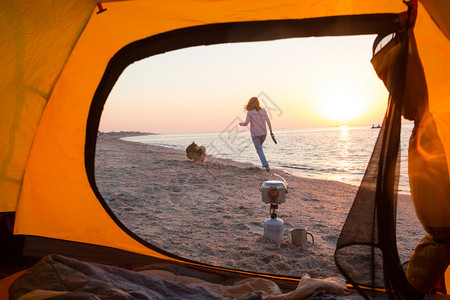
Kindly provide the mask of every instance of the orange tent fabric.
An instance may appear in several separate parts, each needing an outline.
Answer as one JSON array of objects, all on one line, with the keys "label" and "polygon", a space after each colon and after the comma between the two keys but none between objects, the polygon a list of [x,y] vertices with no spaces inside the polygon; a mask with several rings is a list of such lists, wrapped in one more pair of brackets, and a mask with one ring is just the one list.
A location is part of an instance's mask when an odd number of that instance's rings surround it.
[{"label": "orange tent fabric", "polygon": [[[402,1],[383,0],[375,1],[325,1],[321,0],[245,1],[232,0],[212,1],[190,0],[158,1],[107,1],[77,0],[56,1],[44,0],[34,3],[23,1],[4,1],[0,3],[0,90],[2,94],[0,104],[0,212],[16,212],[15,233],[90,243],[161,257],[166,256],[150,249],[124,231],[110,216],[98,200],[86,173],[85,161],[87,121],[93,97],[111,58],[125,46],[135,41],[182,28],[232,22],[297,19],[370,14],[377,15],[404,12],[406,8]],[[448,177],[449,165],[442,167],[450,158],[450,5],[447,0],[421,0],[414,32],[417,42],[417,51],[422,63],[428,91],[429,110],[436,122],[430,139],[439,138],[442,144],[439,151],[439,173]],[[428,196],[412,188],[419,217],[426,228],[450,228],[450,218],[445,218],[450,212],[450,200],[445,196],[428,202]],[[419,142],[423,131],[428,133],[428,125],[418,129]],[[433,183],[417,182],[418,186],[425,184],[433,191]],[[107,10],[97,14],[99,3]]]}]

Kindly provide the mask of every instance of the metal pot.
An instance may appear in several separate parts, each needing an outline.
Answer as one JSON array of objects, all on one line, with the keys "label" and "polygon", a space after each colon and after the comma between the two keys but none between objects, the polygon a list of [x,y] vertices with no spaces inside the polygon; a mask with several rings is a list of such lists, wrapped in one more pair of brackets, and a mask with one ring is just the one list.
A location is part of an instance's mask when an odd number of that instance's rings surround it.
[{"label": "metal pot", "polygon": [[260,190],[262,193],[262,201],[266,203],[274,204],[278,204],[283,203],[286,201],[286,193],[288,192],[286,183],[282,181],[273,180],[269,180],[262,183]]}]

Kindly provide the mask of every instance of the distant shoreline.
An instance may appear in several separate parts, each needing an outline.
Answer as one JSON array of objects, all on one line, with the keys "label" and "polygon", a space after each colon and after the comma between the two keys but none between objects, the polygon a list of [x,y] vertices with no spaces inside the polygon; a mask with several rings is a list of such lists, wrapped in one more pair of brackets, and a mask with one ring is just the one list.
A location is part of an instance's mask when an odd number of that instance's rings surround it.
[{"label": "distant shoreline", "polygon": [[98,134],[98,136],[106,135],[107,136],[133,136],[150,135],[158,135],[158,133],[147,132],[135,131],[115,131],[105,132],[99,131]]},{"label": "distant shoreline", "polygon": [[[131,135],[129,136],[138,135],[148,135],[171,134],[178,134],[201,133],[218,133],[223,132],[220,130],[204,131],[196,132],[198,131],[189,132],[191,131],[185,132],[187,131],[177,132],[179,131],[172,132],[168,132],[158,133],[152,132],[132,131],[122,130],[120,131],[99,131],[99,135]],[[381,126],[381,123],[374,123],[370,124],[357,124],[347,125],[343,124],[339,125],[321,125],[313,126],[293,127],[289,127],[273,128],[274,131],[281,130],[279,131],[290,130],[314,129],[327,128],[336,128],[344,126],[351,127],[360,127],[371,128],[373,127],[379,129],[378,125]],[[409,125],[413,126],[414,124],[412,121],[402,120],[402,125]]]}]

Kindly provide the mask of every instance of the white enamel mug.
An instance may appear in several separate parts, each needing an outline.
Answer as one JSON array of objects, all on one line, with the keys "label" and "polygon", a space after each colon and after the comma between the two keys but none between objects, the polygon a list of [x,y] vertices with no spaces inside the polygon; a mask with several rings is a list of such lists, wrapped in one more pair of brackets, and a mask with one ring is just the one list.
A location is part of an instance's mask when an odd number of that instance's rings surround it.
[{"label": "white enamel mug", "polygon": [[[298,246],[300,246],[300,248],[305,250],[312,246],[314,243],[314,237],[310,232],[303,228],[295,228],[291,230],[291,236],[293,245]],[[308,235],[312,236],[311,237],[311,242],[308,241]]]}]

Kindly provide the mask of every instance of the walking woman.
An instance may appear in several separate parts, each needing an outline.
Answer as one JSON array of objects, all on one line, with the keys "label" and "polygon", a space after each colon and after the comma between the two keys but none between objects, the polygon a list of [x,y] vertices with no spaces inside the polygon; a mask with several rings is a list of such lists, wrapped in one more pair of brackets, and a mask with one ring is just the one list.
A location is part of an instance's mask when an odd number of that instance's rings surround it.
[{"label": "walking woman", "polygon": [[244,107],[247,111],[247,116],[245,122],[239,123],[239,125],[244,126],[248,125],[250,122],[250,129],[251,137],[262,164],[266,171],[270,171],[269,165],[265,157],[262,147],[267,135],[266,122],[269,128],[271,136],[273,136],[273,134],[270,120],[265,109],[261,108],[259,101],[257,97],[252,97]]}]

